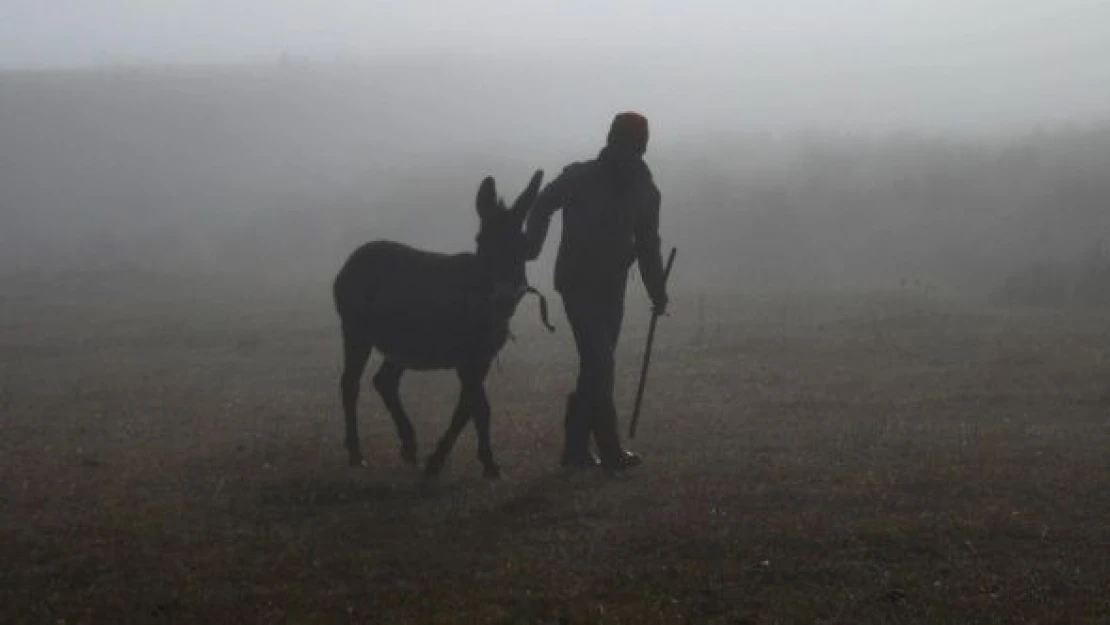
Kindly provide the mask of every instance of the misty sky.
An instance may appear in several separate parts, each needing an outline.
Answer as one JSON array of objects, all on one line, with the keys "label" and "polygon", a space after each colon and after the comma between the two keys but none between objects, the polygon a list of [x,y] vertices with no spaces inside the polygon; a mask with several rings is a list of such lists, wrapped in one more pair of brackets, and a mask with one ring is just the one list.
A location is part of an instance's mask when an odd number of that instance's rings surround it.
[{"label": "misty sky", "polygon": [[[739,111],[770,119],[758,111],[821,109],[795,118],[819,120],[835,108],[864,121],[879,111],[890,120],[917,124],[959,122],[970,125],[1010,122],[1018,124],[1104,118],[1110,113],[1110,2],[1097,0],[738,0],[730,2],[625,0],[444,0],[440,1],[300,0],[0,0],[0,68],[14,68],[156,63],[273,61],[282,55],[320,60],[388,58],[419,53],[428,58],[474,57],[535,64],[537,75],[561,69],[564,80],[578,73],[584,83],[606,82],[604,72],[618,71],[629,85],[626,99],[675,111],[673,116],[724,115]],[[697,111],[679,108],[673,93],[700,103]]]},{"label": "misty sky", "polygon": [[1106,66],[1110,53],[1110,3],[1099,0],[773,0],[703,1],[597,0],[445,0],[439,1],[269,0],[0,0],[0,64],[7,67],[125,62],[235,60],[272,57],[282,52],[318,57],[370,54],[386,50],[442,48],[527,56],[554,50],[636,47],[671,53],[727,53],[764,56],[767,63],[797,63],[851,60],[865,65],[867,55],[902,57],[917,62],[958,58],[988,65],[1009,56],[1025,61],[1045,55],[1048,63],[1082,62]]}]

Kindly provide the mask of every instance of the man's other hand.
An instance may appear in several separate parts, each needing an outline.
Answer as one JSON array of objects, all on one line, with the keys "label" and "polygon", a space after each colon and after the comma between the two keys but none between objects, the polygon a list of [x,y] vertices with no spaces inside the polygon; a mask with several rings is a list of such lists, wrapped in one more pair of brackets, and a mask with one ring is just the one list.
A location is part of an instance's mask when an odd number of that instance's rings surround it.
[{"label": "man's other hand", "polygon": [[652,311],[655,316],[666,316],[669,302],[667,298],[663,297],[653,303]]}]

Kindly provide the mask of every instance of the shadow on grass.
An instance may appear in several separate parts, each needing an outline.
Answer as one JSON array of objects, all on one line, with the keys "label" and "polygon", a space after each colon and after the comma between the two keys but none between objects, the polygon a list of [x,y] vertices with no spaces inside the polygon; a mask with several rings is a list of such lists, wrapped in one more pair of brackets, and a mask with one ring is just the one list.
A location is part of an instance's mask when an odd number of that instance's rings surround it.
[{"label": "shadow on grass", "polygon": [[[258,501],[265,507],[338,507],[368,504],[374,506],[415,504],[428,501],[470,499],[467,495],[492,495],[494,499],[489,507],[479,513],[510,523],[516,520],[534,521],[538,516],[545,517],[569,505],[568,499],[581,494],[597,491],[622,479],[604,475],[601,471],[575,472],[556,470],[519,484],[506,481],[492,481],[475,477],[449,477],[427,478],[419,474],[367,481],[356,475],[345,477],[297,476],[277,479],[259,487]],[[508,496],[498,497],[498,491]]]},{"label": "shadow on grass", "polygon": [[373,504],[377,505],[396,502],[430,500],[450,496],[479,484],[476,480],[463,478],[450,480],[440,479],[428,479],[421,476],[415,476],[406,479],[380,480],[369,482],[355,478],[345,479],[291,478],[269,483],[261,488],[260,501],[263,506],[342,506],[362,504]]}]

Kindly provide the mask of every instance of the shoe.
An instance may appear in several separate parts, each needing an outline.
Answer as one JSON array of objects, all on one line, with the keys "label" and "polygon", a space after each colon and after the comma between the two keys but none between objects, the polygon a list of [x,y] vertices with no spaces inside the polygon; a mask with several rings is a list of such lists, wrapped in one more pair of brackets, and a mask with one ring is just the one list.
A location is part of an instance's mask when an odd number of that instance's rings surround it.
[{"label": "shoe", "polygon": [[608,471],[622,471],[634,468],[640,466],[643,462],[642,457],[636,453],[626,450],[621,450],[613,460],[602,461],[602,466]]},{"label": "shoe", "polygon": [[609,471],[621,471],[633,468],[642,464],[642,458],[637,454],[623,448],[621,444],[617,424],[617,413],[610,398],[603,402],[599,402],[594,413],[594,419],[591,425],[601,460],[602,467]]}]

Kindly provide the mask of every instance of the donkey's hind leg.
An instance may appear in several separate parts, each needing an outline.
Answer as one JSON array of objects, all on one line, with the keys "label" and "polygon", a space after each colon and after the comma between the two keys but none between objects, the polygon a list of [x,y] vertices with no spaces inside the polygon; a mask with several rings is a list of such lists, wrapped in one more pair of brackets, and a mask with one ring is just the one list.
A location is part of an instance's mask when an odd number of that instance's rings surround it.
[{"label": "donkey's hind leg", "polygon": [[374,385],[386,406],[395,424],[402,446],[401,454],[404,461],[410,464],[417,464],[417,446],[414,429],[400,400],[399,387],[404,368],[395,362],[387,358],[373,378]]},{"label": "donkey's hind leg", "polygon": [[340,383],[345,422],[345,442],[351,466],[364,466],[364,462],[359,442],[357,416],[356,412],[361,380],[372,348],[371,344],[363,334],[349,324],[343,323],[342,330],[344,349],[344,367]]}]

